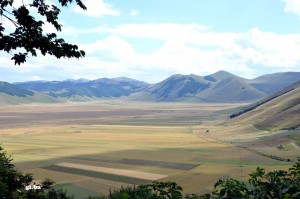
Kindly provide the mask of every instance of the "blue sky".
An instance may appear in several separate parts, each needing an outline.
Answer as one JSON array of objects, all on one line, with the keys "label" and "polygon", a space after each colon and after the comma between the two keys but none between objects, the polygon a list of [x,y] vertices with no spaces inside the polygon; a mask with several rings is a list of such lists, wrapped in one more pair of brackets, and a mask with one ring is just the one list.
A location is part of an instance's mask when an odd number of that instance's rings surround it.
[{"label": "blue sky", "polygon": [[[1,52],[0,63],[0,80],[12,82],[39,80],[59,80],[84,78],[91,79],[106,77],[110,78],[124,76],[152,83],[156,83],[174,74],[186,74],[207,75],[220,70],[225,70],[246,78],[253,78],[263,74],[290,71],[300,71],[300,0],[165,0],[83,0],[87,6],[88,10],[84,12],[74,5],[62,9],[61,22],[64,26],[59,35],[69,42],[77,44],[88,53],[84,59],[62,59],[58,60],[49,56],[40,56],[36,58],[29,58],[26,64],[19,66],[14,66],[9,56]],[[55,30],[50,25],[46,25],[44,29],[50,32]],[[49,1],[55,4],[55,0]],[[8,22],[3,22],[9,26]]]}]

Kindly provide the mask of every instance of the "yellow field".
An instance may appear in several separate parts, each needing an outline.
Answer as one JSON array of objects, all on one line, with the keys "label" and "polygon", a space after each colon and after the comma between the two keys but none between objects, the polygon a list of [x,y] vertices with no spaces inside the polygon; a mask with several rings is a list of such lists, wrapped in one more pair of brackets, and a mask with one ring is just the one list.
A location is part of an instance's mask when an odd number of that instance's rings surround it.
[{"label": "yellow field", "polygon": [[[129,103],[114,101],[105,101],[101,102],[40,105],[24,105],[1,107],[0,116],[0,140],[3,146],[9,153],[13,153],[14,162],[18,168],[26,172],[33,173],[36,179],[51,178],[59,184],[63,184],[71,193],[76,186],[93,193],[108,193],[109,189],[114,189],[130,185],[150,182],[153,178],[142,178],[141,174],[153,174],[157,175],[155,179],[176,181],[183,187],[185,192],[204,192],[210,190],[218,178],[229,176],[246,180],[249,174],[259,165],[271,170],[288,168],[291,163],[279,161],[260,155],[255,151],[276,155],[293,160],[300,155],[299,150],[284,134],[279,132],[275,135],[280,139],[271,139],[274,135],[264,131],[259,131],[250,125],[238,126],[225,126],[221,123],[226,120],[226,115],[219,112],[224,109],[236,107],[240,104],[204,104],[148,103]],[[284,144],[286,150],[278,150],[278,144]],[[246,150],[238,146],[248,147],[252,150]],[[131,171],[126,175],[121,175],[125,171]]]}]

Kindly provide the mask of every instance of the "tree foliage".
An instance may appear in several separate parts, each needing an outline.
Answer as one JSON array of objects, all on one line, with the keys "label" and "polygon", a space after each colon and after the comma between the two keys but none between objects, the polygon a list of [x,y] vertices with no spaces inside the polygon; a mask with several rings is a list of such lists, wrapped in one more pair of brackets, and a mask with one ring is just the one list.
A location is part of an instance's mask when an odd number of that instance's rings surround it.
[{"label": "tree foliage", "polygon": [[[0,0],[0,50],[12,54],[12,60],[19,65],[25,62],[28,55],[37,56],[37,50],[43,55],[49,54],[54,56],[57,58],[80,58],[85,56],[85,52],[78,49],[78,46],[72,44],[66,43],[64,39],[60,38],[59,39],[55,33],[45,33],[42,26],[46,23],[51,24],[57,31],[61,31],[62,25],[58,22],[60,10],[56,5],[49,5],[46,0],[28,0],[32,3],[25,5],[23,0]],[[58,3],[63,7],[67,6],[73,2],[73,0],[58,0]],[[15,29],[11,31],[7,26],[9,25],[3,23],[5,21],[12,23]],[[82,9],[86,9],[85,5],[79,0],[74,0]],[[16,4],[21,3],[20,7]]]}]

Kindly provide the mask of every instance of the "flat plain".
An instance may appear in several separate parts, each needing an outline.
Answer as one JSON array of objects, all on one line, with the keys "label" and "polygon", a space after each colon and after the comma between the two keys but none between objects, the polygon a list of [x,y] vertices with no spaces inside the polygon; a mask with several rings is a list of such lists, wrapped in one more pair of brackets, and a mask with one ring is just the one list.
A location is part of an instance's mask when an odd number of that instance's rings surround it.
[{"label": "flat plain", "polygon": [[[175,181],[184,188],[185,193],[203,193],[210,190],[218,178],[232,177],[247,181],[249,173],[253,172],[258,165],[269,170],[287,169],[300,154],[298,145],[300,130],[271,132],[258,130],[250,124],[244,124],[235,123],[231,125],[228,121],[228,114],[230,110],[245,104],[211,104],[189,103],[154,103],[128,102],[113,100],[104,100],[93,102],[48,104],[35,104],[4,106],[0,106],[0,141],[7,152],[11,154],[17,167],[26,173],[32,173],[37,181],[50,178],[73,194],[78,198],[99,193],[107,194],[111,190],[126,186],[136,185],[150,182],[154,180],[169,181]],[[274,158],[279,156],[282,160]],[[289,159],[291,162],[283,161]]]}]

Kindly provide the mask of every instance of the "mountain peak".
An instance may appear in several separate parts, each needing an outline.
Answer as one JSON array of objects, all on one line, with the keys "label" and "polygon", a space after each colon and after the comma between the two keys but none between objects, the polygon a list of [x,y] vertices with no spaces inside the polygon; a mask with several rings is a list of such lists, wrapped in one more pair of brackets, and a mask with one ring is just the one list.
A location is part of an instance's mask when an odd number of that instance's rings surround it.
[{"label": "mountain peak", "polygon": [[146,85],[148,84],[148,83],[134,79],[126,77],[115,77],[117,78],[112,78],[112,80],[117,81],[131,82],[142,83]]},{"label": "mountain peak", "polygon": [[236,76],[226,71],[222,70],[221,70],[215,73],[210,75],[210,76],[216,78],[214,79],[220,80],[225,79],[231,77],[232,77]]},{"label": "mountain peak", "polygon": [[208,81],[213,82],[214,82],[226,79],[230,77],[238,77],[226,71],[222,70],[219,71],[210,75],[204,76],[203,78]]},{"label": "mountain peak", "polygon": [[175,74],[166,79],[178,79],[178,78],[182,79],[193,78],[197,78],[195,79],[200,78],[202,78],[200,76],[193,74],[185,75],[179,74]]}]

